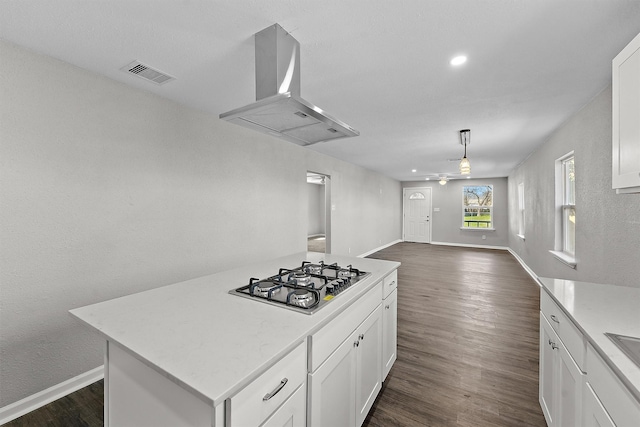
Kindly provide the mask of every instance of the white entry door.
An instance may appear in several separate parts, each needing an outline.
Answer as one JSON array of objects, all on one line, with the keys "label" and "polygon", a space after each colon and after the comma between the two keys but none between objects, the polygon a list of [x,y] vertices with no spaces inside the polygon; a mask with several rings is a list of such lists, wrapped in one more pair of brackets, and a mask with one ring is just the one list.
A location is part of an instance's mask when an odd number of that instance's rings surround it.
[{"label": "white entry door", "polygon": [[403,193],[404,229],[404,241],[412,242],[427,243],[431,243],[431,223],[430,219],[431,209],[431,188],[426,187],[422,188],[404,188]]}]

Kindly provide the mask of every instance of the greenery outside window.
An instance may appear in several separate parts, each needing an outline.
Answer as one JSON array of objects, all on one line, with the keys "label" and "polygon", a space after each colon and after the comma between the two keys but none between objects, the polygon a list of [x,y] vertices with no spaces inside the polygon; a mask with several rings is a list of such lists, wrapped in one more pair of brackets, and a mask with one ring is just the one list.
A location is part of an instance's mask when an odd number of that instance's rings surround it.
[{"label": "greenery outside window", "polygon": [[483,186],[463,186],[463,207],[462,228],[467,229],[493,229],[493,186],[489,185]]}]

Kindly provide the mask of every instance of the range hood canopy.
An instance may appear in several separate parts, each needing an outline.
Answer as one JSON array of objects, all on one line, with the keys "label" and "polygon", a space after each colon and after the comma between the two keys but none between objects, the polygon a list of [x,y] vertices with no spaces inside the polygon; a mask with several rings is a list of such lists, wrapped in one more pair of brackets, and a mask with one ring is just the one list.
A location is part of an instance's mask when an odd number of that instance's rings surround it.
[{"label": "range hood canopy", "polygon": [[240,108],[221,114],[220,118],[239,125],[278,137],[303,146],[340,138],[358,136],[359,132],[343,122],[333,117],[318,107],[300,97],[300,50],[299,43],[277,23],[255,34],[256,94],[256,102]]}]

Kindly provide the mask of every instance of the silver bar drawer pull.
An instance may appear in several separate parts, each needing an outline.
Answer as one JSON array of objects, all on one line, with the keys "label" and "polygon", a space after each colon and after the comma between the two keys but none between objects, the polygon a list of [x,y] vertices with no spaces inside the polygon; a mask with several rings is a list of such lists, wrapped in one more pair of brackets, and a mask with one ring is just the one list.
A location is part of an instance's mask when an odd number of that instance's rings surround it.
[{"label": "silver bar drawer pull", "polygon": [[279,385],[270,393],[268,393],[263,397],[263,401],[267,401],[269,400],[281,391],[281,389],[285,386],[288,381],[288,379],[287,378],[283,378]]}]

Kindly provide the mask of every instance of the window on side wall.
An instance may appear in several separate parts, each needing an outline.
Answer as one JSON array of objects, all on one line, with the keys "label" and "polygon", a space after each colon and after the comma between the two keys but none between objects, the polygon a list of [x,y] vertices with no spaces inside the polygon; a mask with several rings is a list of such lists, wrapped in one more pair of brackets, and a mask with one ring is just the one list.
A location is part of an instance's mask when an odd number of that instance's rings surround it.
[{"label": "window on side wall", "polygon": [[464,229],[484,230],[489,229],[493,230],[493,186],[489,185],[483,186],[463,186],[462,227]]},{"label": "window on side wall", "polygon": [[523,239],[525,238],[525,215],[524,192],[524,183],[520,183],[518,186],[518,236]]},{"label": "window on side wall", "polygon": [[555,168],[556,172],[555,189],[556,195],[556,209],[555,246],[551,254],[574,269],[576,265],[576,249],[575,245],[576,223],[575,184],[576,183],[574,154],[572,152],[556,160]]}]

